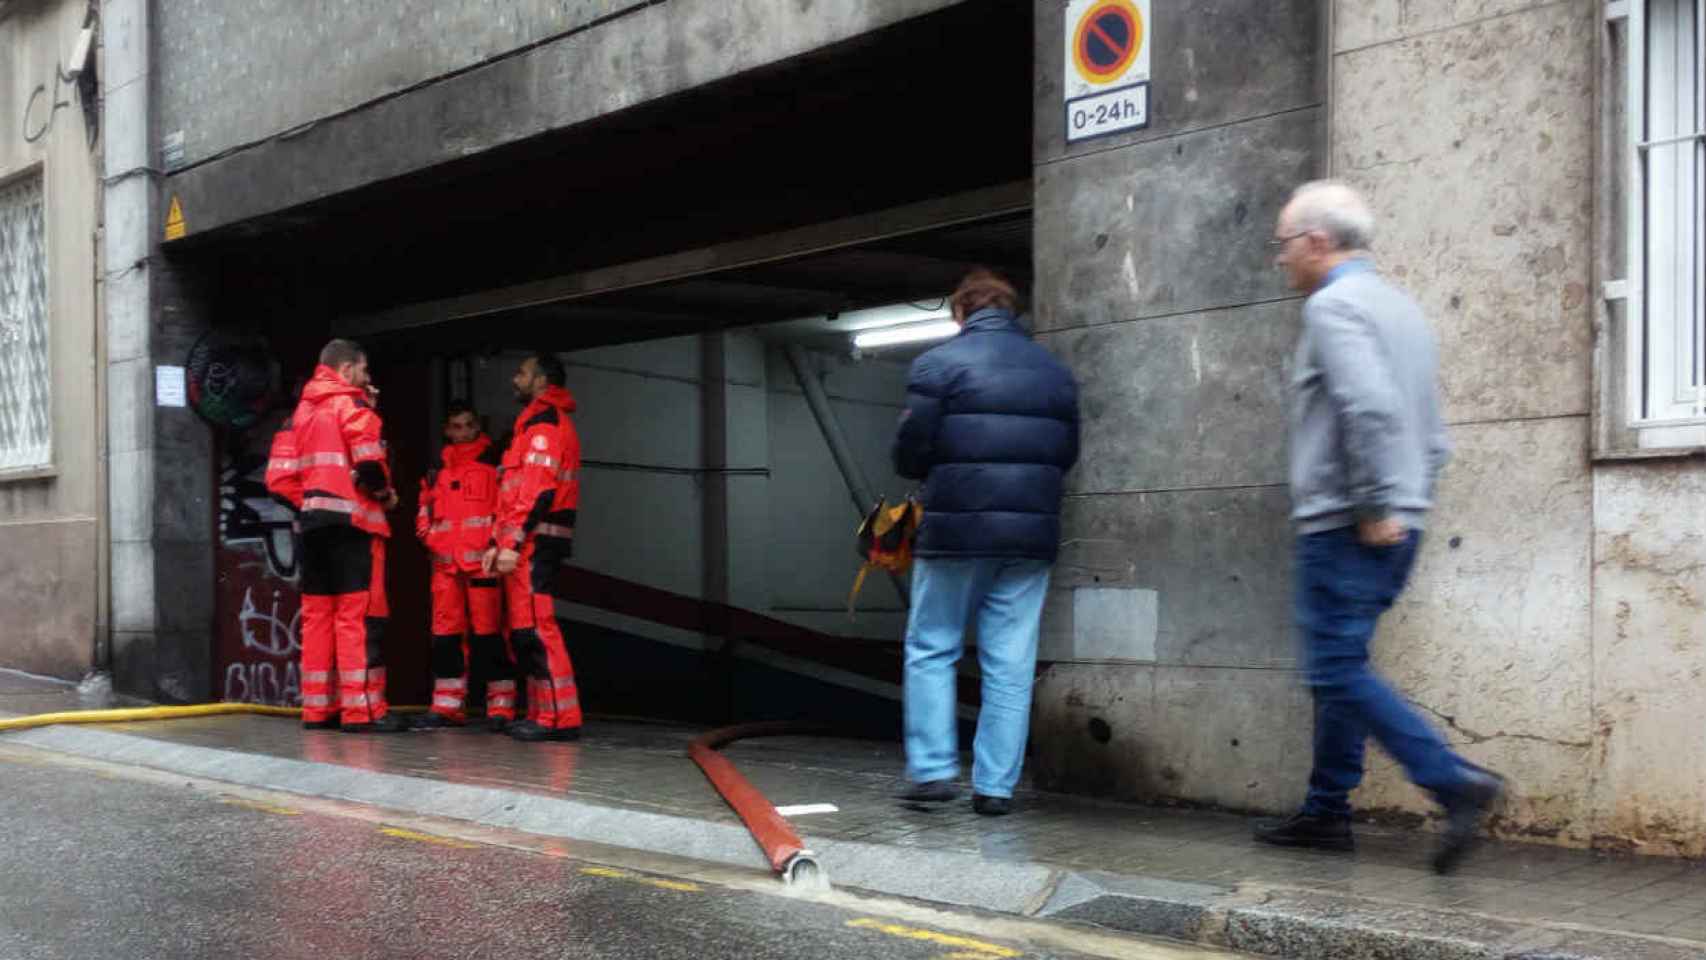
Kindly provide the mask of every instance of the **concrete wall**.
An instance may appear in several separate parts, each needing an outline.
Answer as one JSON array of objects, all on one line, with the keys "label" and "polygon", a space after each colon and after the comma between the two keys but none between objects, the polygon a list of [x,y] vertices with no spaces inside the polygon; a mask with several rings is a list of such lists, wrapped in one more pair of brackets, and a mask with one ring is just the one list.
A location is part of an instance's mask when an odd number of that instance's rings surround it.
[{"label": "concrete wall", "polygon": [[1265,243],[1289,186],[1319,171],[1324,120],[1317,51],[1320,21],[1315,2],[1154,4],[1151,123],[1147,130],[1066,146],[1061,118],[1063,3],[1037,2],[1035,304],[1039,338],[1072,366],[1081,381],[1085,457],[1069,481],[1062,554],[1044,626],[1044,656],[1060,659],[1037,683],[1033,771],[1044,786],[1115,795],[1180,797],[1238,807],[1281,808],[1297,797],[1309,743],[1307,698],[1297,685],[1287,606],[1289,566],[1283,442],[1287,358],[1296,329],[1296,305],[1269,264]]},{"label": "concrete wall", "polygon": [[[961,1],[957,0],[838,0],[805,4],[796,0],[569,0],[506,0],[372,4],[352,0],[270,9],[261,17],[243,0],[192,0],[161,5],[160,135],[183,133],[187,162],[200,164],[172,178],[194,234],[516,142],[806,53]],[[343,112],[361,104],[373,104],[358,117]],[[386,97],[415,86],[411,96]]]},{"label": "concrete wall", "polygon": [[[67,1],[12,4],[0,21],[0,181],[38,170],[43,178],[46,225],[53,434],[53,470],[27,479],[0,478],[0,615],[0,665],[71,679],[90,668],[99,615],[100,596],[96,348],[97,310],[98,150],[86,138],[83,108],[74,89],[56,83],[57,68],[68,55],[83,23],[85,4]],[[47,121],[51,102],[70,101],[53,116],[48,132],[33,144],[24,141],[25,112],[34,89],[47,85],[29,119],[32,133]]]},{"label": "concrete wall", "polygon": [[[831,455],[780,350],[750,334],[725,335],[728,454],[726,548],[729,604],[824,632],[899,639],[905,621],[892,587],[879,576],[868,581],[857,621],[848,622],[845,599],[859,565],[851,544],[857,517]],[[712,599],[708,568],[718,562],[706,547],[709,474],[706,451],[704,337],[683,337],[565,354],[585,464],[575,563],[598,572],[682,595]],[[865,473],[879,490],[898,496],[911,487],[891,473],[887,449],[904,395],[904,366],[880,361],[853,362],[815,354],[833,407]],[[517,411],[508,384],[516,357],[502,354],[476,362],[477,401],[496,435],[503,435]]]}]

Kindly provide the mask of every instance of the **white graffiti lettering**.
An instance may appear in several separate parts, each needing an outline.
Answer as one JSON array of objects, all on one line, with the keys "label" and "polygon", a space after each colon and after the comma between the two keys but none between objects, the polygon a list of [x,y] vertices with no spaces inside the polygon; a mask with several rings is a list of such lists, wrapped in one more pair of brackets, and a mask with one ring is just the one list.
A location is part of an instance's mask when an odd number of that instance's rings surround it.
[{"label": "white graffiti lettering", "polygon": [[[239,631],[244,647],[281,659],[291,657],[300,651],[299,631],[301,615],[300,607],[287,621],[279,615],[279,591],[274,592],[270,612],[262,612],[254,605],[251,588],[246,589],[242,607],[238,615]],[[265,636],[256,636],[263,631]]]},{"label": "white graffiti lettering", "polygon": [[279,664],[267,662],[253,663],[235,663],[228,665],[225,674],[223,699],[228,702],[240,702],[287,706],[299,706],[301,702],[299,669],[295,663],[283,664],[281,677]]}]

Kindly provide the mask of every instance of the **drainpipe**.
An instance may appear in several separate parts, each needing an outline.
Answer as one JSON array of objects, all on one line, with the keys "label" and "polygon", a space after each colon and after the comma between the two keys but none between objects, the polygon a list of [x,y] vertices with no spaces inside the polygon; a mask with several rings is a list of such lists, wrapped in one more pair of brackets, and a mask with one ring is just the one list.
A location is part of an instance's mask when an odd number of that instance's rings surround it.
[{"label": "drainpipe", "polygon": [[110,676],[112,667],[112,608],[110,574],[111,533],[109,504],[111,479],[108,464],[109,449],[107,377],[108,350],[105,332],[104,261],[102,256],[104,187],[97,190],[96,229],[92,238],[92,253],[95,314],[94,318],[95,408],[94,427],[96,438],[96,519],[97,547],[95,561],[96,585],[96,628],[90,670],[97,677]]},{"label": "drainpipe", "polygon": [[[847,441],[820,380],[812,370],[806,352],[797,344],[788,344],[784,351],[827,445],[842,475],[857,516],[862,520],[876,504],[876,499]],[[903,605],[909,605],[908,590],[900,578],[890,571],[889,577]]]}]

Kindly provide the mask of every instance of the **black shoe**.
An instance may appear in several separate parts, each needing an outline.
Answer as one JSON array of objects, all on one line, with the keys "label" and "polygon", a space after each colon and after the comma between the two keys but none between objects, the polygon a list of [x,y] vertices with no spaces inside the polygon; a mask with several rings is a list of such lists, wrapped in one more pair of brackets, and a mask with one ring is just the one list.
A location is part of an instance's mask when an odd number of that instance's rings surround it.
[{"label": "black shoe", "polygon": [[495,734],[503,734],[508,731],[512,723],[510,718],[498,716],[487,717],[487,727],[489,731]]},{"label": "black shoe", "polygon": [[464,726],[463,722],[437,713],[429,712],[418,717],[413,721],[412,728],[418,730],[439,730]]},{"label": "black shoe", "polygon": [[1354,837],[1351,830],[1349,817],[1316,816],[1299,813],[1287,819],[1260,823],[1254,828],[1254,838],[1258,841],[1278,846],[1308,848],[1332,851],[1349,851],[1354,849]]},{"label": "black shoe", "polygon": [[1482,819],[1501,803],[1507,784],[1502,776],[1484,768],[1472,767],[1464,769],[1467,781],[1464,787],[1453,796],[1444,800],[1447,817],[1447,828],[1433,859],[1433,869],[1440,874],[1448,874],[1454,871],[1468,852],[1479,840],[1479,829]]},{"label": "black shoe", "polygon": [[972,805],[975,812],[980,815],[987,816],[1005,816],[1012,812],[1012,798],[974,794]]},{"label": "black shoe", "polygon": [[511,738],[524,742],[538,742],[543,741],[566,742],[579,741],[581,734],[580,728],[547,728],[531,720],[525,720],[509,725],[507,732]]},{"label": "black shoe", "polygon": [[939,803],[952,801],[957,795],[957,790],[952,781],[944,779],[909,785],[907,789],[896,795],[899,800],[915,803]]},{"label": "black shoe", "polygon": [[376,721],[342,726],[342,732],[354,734],[365,733],[394,733],[408,731],[411,727],[409,721],[395,713],[388,713]]},{"label": "black shoe", "polygon": [[312,721],[303,721],[302,728],[306,730],[332,730],[339,729],[341,725],[341,719],[335,716],[324,720]]}]

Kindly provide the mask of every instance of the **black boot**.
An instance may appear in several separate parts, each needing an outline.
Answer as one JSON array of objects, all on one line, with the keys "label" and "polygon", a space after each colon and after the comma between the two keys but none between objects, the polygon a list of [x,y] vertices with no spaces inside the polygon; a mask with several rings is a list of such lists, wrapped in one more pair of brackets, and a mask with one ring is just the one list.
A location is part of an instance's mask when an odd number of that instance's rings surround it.
[{"label": "black boot", "polygon": [[463,722],[438,713],[428,712],[416,718],[412,725],[413,729],[430,731],[464,726]]},{"label": "black boot", "polygon": [[904,790],[896,795],[897,799],[913,803],[940,803],[952,801],[957,795],[957,789],[951,780],[944,779],[928,782],[911,784]]},{"label": "black boot", "polygon": [[1483,818],[1497,807],[1504,796],[1506,785],[1503,776],[1484,768],[1465,768],[1466,784],[1452,796],[1441,799],[1446,806],[1447,828],[1433,859],[1433,868],[1437,873],[1448,874],[1455,870],[1463,858],[1479,839],[1478,831]]},{"label": "black boot", "polygon": [[579,728],[547,728],[538,724],[531,720],[525,720],[508,726],[508,735],[514,739],[524,742],[552,741],[557,742],[571,742],[580,740],[581,732]]},{"label": "black boot", "polygon": [[1012,798],[978,794],[974,794],[972,805],[975,812],[980,815],[987,816],[1005,816],[1012,812]]},{"label": "black boot", "polygon": [[487,726],[489,731],[496,734],[506,734],[512,723],[512,719],[501,716],[489,716],[487,719]]},{"label": "black boot", "polygon": [[411,727],[409,721],[395,713],[388,713],[378,720],[366,723],[347,725],[342,726],[342,732],[354,734],[361,733],[394,733],[408,731]]},{"label": "black boot", "polygon": [[1351,831],[1350,817],[1318,816],[1299,813],[1287,819],[1260,823],[1254,828],[1254,838],[1258,841],[1278,846],[1309,848],[1332,851],[1349,851],[1354,849],[1354,837]]}]

